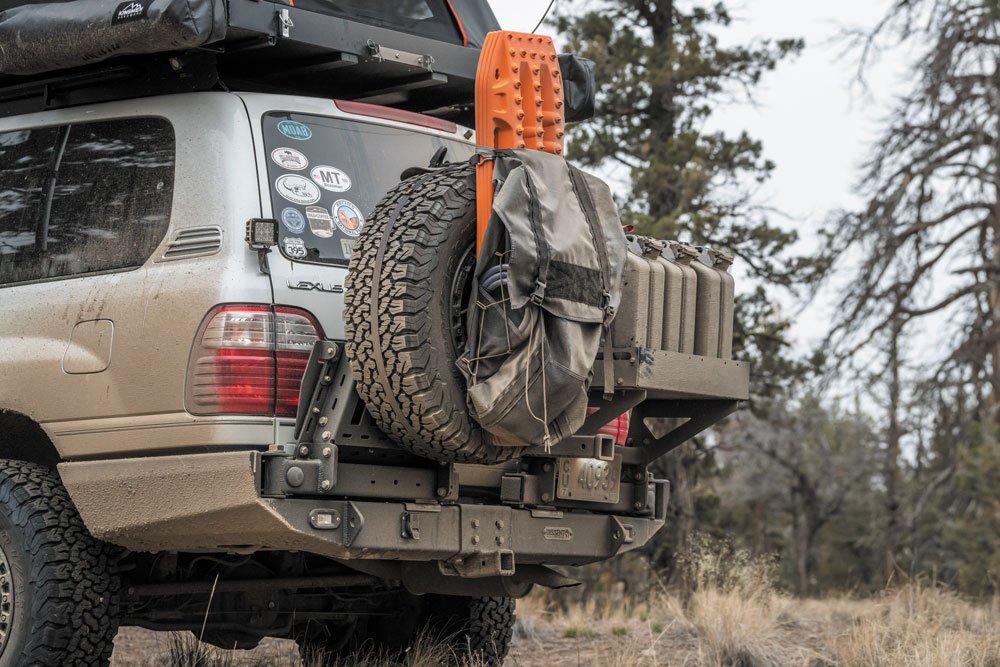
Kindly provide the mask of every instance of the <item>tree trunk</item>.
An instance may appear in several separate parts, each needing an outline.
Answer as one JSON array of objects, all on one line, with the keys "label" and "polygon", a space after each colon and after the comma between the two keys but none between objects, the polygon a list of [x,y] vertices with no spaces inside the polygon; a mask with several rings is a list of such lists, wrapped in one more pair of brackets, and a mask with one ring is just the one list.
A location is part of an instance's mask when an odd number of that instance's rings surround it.
[{"label": "tree trunk", "polygon": [[900,476],[899,463],[901,431],[899,422],[900,400],[900,376],[899,341],[902,326],[900,319],[895,319],[891,325],[888,356],[889,384],[889,422],[886,437],[886,448],[884,466],[884,474],[886,489],[886,507],[887,519],[884,540],[883,567],[883,581],[887,584],[892,581],[896,568],[900,526],[899,514],[900,502],[899,496]]}]

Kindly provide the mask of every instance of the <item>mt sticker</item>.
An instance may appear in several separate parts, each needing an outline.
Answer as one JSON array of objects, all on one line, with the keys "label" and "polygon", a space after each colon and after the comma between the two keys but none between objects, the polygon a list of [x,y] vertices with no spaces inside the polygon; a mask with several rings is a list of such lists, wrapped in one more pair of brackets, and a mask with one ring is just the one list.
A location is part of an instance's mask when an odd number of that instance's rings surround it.
[{"label": "mt sticker", "polygon": [[335,192],[345,192],[351,188],[352,182],[349,176],[341,170],[332,166],[322,165],[314,168],[311,172],[311,177],[319,186],[328,191]]},{"label": "mt sticker", "polygon": [[142,20],[146,18],[151,0],[130,0],[119,4],[115,10],[111,20],[112,25],[116,25],[133,21]]}]

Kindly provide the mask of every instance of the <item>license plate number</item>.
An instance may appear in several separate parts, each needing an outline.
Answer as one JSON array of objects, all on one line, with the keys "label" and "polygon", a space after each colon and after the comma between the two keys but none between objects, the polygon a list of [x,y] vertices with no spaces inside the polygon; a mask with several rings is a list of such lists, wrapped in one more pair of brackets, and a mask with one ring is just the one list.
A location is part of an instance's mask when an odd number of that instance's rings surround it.
[{"label": "license plate number", "polygon": [[560,463],[557,490],[557,497],[561,499],[587,502],[614,503],[619,502],[620,490],[621,456],[616,456],[612,462],[597,459],[563,458]]}]

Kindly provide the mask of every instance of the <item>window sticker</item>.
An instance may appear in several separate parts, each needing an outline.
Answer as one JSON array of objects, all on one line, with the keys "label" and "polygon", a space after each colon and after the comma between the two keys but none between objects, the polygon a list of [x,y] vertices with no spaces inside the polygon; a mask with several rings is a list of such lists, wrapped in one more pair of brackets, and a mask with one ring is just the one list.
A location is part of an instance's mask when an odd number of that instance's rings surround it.
[{"label": "window sticker", "polygon": [[352,182],[350,178],[346,173],[339,169],[331,166],[324,165],[315,167],[311,173],[312,180],[325,190],[332,192],[345,192],[351,188]]},{"label": "window sticker", "polygon": [[304,242],[301,238],[293,237],[288,237],[284,239],[284,249],[285,253],[289,258],[296,259],[304,259],[307,255],[307,251]]},{"label": "window sticker", "polygon": [[329,212],[324,208],[320,206],[311,206],[306,209],[306,215],[309,221],[310,229],[313,235],[319,238],[331,238],[333,235],[333,220]]},{"label": "window sticker", "polygon": [[286,229],[293,234],[300,234],[305,231],[306,225],[306,219],[300,211],[294,208],[288,207],[283,210],[281,214],[281,220]]},{"label": "window sticker", "polygon": [[336,201],[332,207],[333,219],[339,229],[345,234],[352,237],[358,236],[365,221],[364,217],[357,206],[349,200],[342,199]]},{"label": "window sticker", "polygon": [[297,150],[285,147],[274,149],[271,154],[272,160],[277,164],[283,168],[290,171],[300,171],[306,169],[309,165],[308,159],[304,154]]},{"label": "window sticker", "polygon": [[276,182],[276,189],[281,196],[290,202],[302,205],[309,205],[314,204],[320,200],[321,194],[319,188],[311,181],[301,176],[295,175],[285,175],[278,178]]},{"label": "window sticker", "polygon": [[311,139],[313,135],[312,130],[306,125],[296,121],[286,120],[278,123],[278,129],[284,136],[297,141],[307,141]]},{"label": "window sticker", "polygon": [[342,253],[345,258],[349,260],[352,256],[354,251],[355,243],[356,243],[355,239],[340,239]]}]

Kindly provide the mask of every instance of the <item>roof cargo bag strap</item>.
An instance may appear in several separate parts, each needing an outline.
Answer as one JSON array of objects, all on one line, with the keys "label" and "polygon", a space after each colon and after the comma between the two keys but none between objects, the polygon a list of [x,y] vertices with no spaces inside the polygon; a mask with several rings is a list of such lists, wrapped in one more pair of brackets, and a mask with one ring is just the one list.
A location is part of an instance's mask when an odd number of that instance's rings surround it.
[{"label": "roof cargo bag strap", "polygon": [[495,444],[552,446],[576,432],[586,419],[589,387],[602,335],[620,302],[627,242],[608,187],[597,178],[571,168],[562,157],[538,151],[521,149],[497,151],[494,157],[496,192],[476,271],[474,291],[476,298],[468,318],[468,341],[459,365],[467,380],[470,414],[493,436]]},{"label": "roof cargo bag strap", "polygon": [[83,0],[33,3],[0,1],[0,74],[25,75],[83,66],[118,56],[167,52],[200,47],[224,39],[227,28],[225,0]]}]

